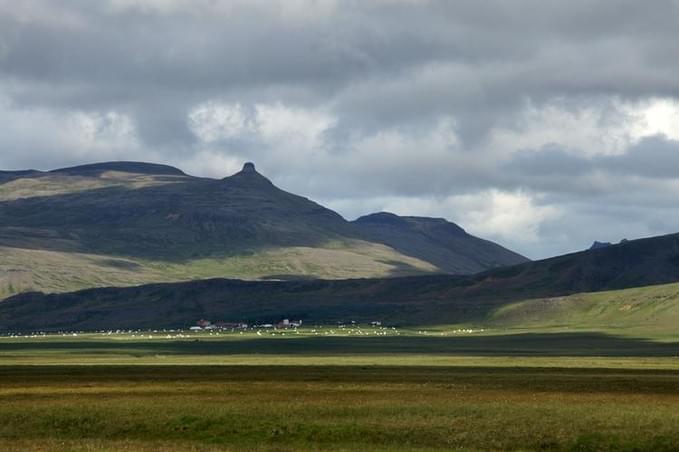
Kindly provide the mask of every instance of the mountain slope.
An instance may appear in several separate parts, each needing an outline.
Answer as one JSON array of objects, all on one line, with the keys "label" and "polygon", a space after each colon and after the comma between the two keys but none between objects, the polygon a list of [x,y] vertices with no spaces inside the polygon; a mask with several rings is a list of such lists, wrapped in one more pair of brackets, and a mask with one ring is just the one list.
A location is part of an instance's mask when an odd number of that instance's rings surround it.
[{"label": "mountain slope", "polygon": [[32,172],[0,184],[0,298],[26,290],[65,291],[112,285],[133,285],[148,282],[177,281],[223,276],[251,279],[267,278],[392,276],[440,271],[434,265],[400,253],[384,245],[364,241],[341,216],[307,199],[278,189],[250,164],[239,173],[221,180],[191,177],[176,169],[162,165],[128,162],[115,162],[62,169],[46,173]]},{"label": "mountain slope", "polygon": [[[59,250],[62,241],[42,240],[44,229],[61,240],[70,242],[71,249],[142,257],[185,258],[196,254],[205,255],[216,249],[220,252],[267,246],[312,246],[331,239],[351,236],[350,227],[339,215],[309,200],[280,190],[252,168],[220,181],[190,177],[162,168],[160,173],[156,172],[158,165],[136,164],[133,173],[120,173],[121,165],[101,164],[60,170],[31,179],[34,184],[63,185],[71,191],[46,195],[34,188],[42,196],[25,196],[0,204],[0,227],[6,237],[14,228],[27,228],[20,233],[31,235],[40,243],[40,248]],[[20,181],[15,180],[9,184],[18,185]]]},{"label": "mountain slope", "polygon": [[489,241],[472,236],[457,225],[440,218],[414,217],[410,216],[402,217],[386,212],[382,212],[361,217],[353,222],[360,230],[366,239],[387,245],[406,255],[418,257],[432,263],[445,272],[457,274],[472,274],[492,268],[512,265],[527,262],[526,258]]},{"label": "mountain slope", "polygon": [[328,323],[353,320],[360,321],[382,320],[391,323],[415,325],[469,322],[485,323],[502,307],[518,301],[674,282],[679,281],[679,234],[631,241],[605,248],[581,252],[489,271],[473,276],[436,275],[401,278],[327,281],[241,281],[217,279],[184,283],[153,285],[130,288],[105,288],[60,295],[22,294],[0,303],[0,329],[74,329],[187,327],[200,318],[233,321],[274,321],[284,317],[300,318],[310,323]]},{"label": "mountain slope", "polygon": [[41,173],[34,170],[28,170],[6,171],[0,170],[0,184],[16,179],[26,177]]},{"label": "mountain slope", "polygon": [[[348,222],[336,213],[308,199],[280,190],[249,163],[240,172],[220,180],[194,177],[170,166],[136,162],[106,162],[48,171],[14,171],[0,174],[0,299],[12,294],[32,290],[60,292],[95,287],[189,280],[216,277],[259,279],[387,277],[452,271],[469,272],[491,267],[498,262],[479,252],[479,260],[469,262],[469,256],[450,252],[448,244],[440,241],[444,253],[435,253],[440,243],[423,234],[414,242],[415,235],[402,234],[402,245],[393,240],[374,240],[358,222]],[[454,238],[463,248],[465,240],[480,241],[470,236]],[[405,242],[421,243],[415,249]]]},{"label": "mountain slope", "polygon": [[656,336],[671,335],[676,337],[679,318],[679,283],[671,283],[618,290],[576,294],[567,296],[541,298],[513,303],[501,307],[492,313],[487,321],[488,326],[506,328],[539,329],[598,330],[640,336]]}]

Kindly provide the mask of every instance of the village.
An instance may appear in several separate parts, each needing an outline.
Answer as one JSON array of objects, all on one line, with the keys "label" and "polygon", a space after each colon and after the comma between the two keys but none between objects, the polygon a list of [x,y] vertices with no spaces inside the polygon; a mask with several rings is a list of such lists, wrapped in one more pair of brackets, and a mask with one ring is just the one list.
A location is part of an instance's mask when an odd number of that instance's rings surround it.
[{"label": "village", "polygon": [[[249,324],[241,322],[229,322],[219,321],[214,323],[209,320],[201,319],[196,322],[196,325],[190,327],[189,331],[218,330],[244,330],[250,328]],[[252,325],[252,328],[281,329],[285,329],[298,328],[302,326],[302,320],[292,321],[286,318],[274,324],[272,323],[258,324]]]},{"label": "village", "polygon": [[[243,322],[230,322],[218,321],[213,323],[209,320],[203,319],[198,320],[195,325],[189,327],[189,331],[220,330],[247,330],[248,328],[261,329],[272,329],[279,330],[302,328],[303,320],[292,320],[285,318],[276,323],[261,323],[250,325]],[[371,321],[368,326],[375,327],[382,327],[382,321]],[[339,322],[337,326],[339,328],[343,328],[347,325],[343,322]],[[357,326],[356,321],[352,321],[348,323],[352,326]]]}]

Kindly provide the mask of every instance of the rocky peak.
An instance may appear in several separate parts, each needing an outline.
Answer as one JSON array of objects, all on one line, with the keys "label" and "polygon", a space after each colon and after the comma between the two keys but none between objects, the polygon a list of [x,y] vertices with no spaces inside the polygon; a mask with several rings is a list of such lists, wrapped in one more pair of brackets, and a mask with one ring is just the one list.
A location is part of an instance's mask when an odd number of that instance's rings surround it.
[{"label": "rocky peak", "polygon": [[594,241],[592,245],[591,245],[589,249],[592,250],[597,249],[606,248],[612,245],[612,243],[610,242],[604,242]]},{"label": "rocky peak", "polygon": [[250,162],[246,162],[243,167],[241,171],[241,173],[257,173],[254,163]]},{"label": "rocky peak", "polygon": [[253,162],[246,162],[241,171],[231,176],[222,179],[230,183],[235,183],[239,185],[243,185],[249,187],[272,187],[273,185],[271,181],[257,171]]}]

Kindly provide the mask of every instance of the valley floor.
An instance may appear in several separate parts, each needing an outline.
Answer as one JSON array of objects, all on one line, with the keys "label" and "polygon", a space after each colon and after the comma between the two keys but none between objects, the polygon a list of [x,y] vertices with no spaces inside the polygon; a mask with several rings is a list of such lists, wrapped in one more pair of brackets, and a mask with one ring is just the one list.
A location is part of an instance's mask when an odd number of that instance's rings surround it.
[{"label": "valley floor", "polygon": [[313,449],[352,450],[548,449],[557,450],[675,450],[679,444],[679,371],[540,368],[388,366],[132,366],[50,366],[4,366],[0,368],[0,447],[4,450],[303,450]]},{"label": "valley floor", "polygon": [[385,334],[370,336],[353,328],[318,336],[316,331],[227,334],[137,333],[0,337],[0,450],[453,450],[679,450],[679,344],[672,339],[646,340],[593,332],[519,332],[515,334],[443,328],[435,331],[375,329]]}]

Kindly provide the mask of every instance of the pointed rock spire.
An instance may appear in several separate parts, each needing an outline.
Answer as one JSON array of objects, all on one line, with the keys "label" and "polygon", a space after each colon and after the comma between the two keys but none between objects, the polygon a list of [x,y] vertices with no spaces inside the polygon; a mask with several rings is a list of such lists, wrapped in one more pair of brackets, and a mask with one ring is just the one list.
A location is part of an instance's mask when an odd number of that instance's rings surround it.
[{"label": "pointed rock spire", "polygon": [[245,184],[251,187],[259,186],[262,187],[271,187],[274,185],[268,179],[256,170],[254,163],[250,162],[246,162],[243,166],[242,170],[231,176],[225,178],[222,180],[241,185]]},{"label": "pointed rock spire", "polygon": [[254,163],[250,162],[246,162],[243,167],[241,172],[244,173],[257,173]]}]

